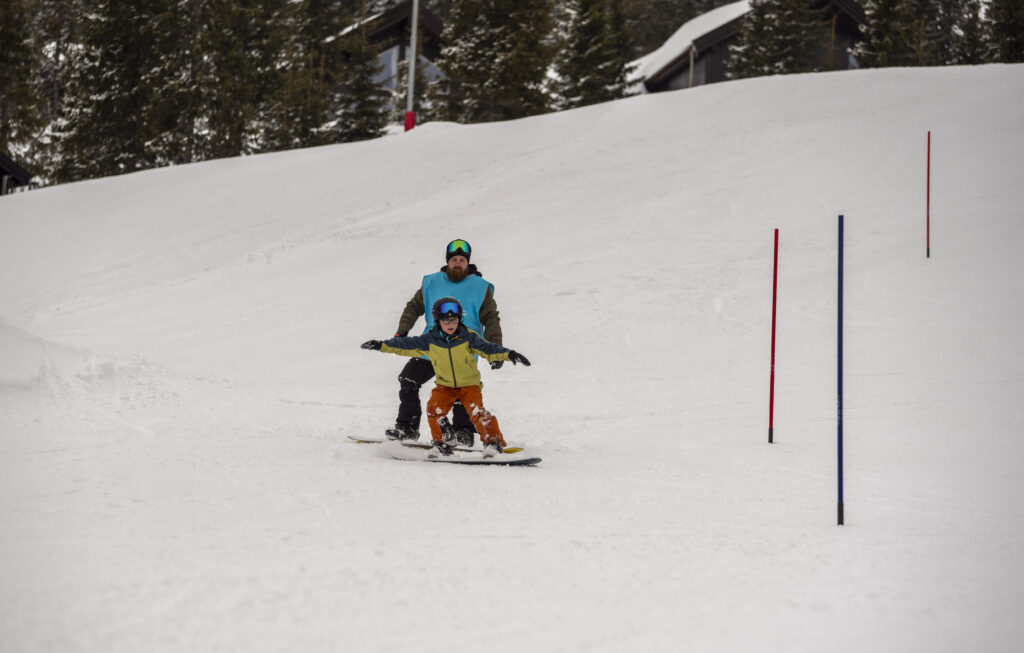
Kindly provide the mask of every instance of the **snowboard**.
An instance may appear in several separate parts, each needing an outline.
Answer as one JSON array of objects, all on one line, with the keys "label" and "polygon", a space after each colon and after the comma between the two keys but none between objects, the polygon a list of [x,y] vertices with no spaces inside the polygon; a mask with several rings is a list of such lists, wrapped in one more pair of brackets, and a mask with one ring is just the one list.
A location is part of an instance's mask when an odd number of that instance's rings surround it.
[{"label": "snowboard", "polygon": [[425,447],[410,447],[409,444],[419,444],[399,441],[390,441],[382,445],[380,451],[386,456],[397,460],[456,464],[479,465],[522,466],[535,466],[541,462],[541,458],[525,454],[520,451],[515,453],[503,453],[488,457],[484,457],[482,451],[476,450],[456,452],[449,456],[444,456],[431,452],[422,451],[419,449],[430,449],[429,444]]},{"label": "snowboard", "polygon": [[[357,443],[372,444],[378,444],[388,442],[396,442],[406,447],[421,449],[432,449],[432,443],[409,440],[390,440],[386,438],[348,436],[349,439]],[[465,453],[478,453],[482,452],[482,446],[476,444],[472,448],[461,445],[453,446],[453,451]],[[504,452],[508,454],[518,453],[523,451],[523,447],[507,447]]]}]

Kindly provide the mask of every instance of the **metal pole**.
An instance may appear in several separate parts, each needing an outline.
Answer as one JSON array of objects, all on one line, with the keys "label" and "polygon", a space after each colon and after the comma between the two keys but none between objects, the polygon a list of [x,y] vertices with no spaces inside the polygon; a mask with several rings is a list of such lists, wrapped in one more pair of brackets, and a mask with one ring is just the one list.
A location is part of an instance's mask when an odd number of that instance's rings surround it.
[{"label": "metal pole", "polygon": [[927,139],[927,170],[926,193],[926,258],[930,258],[930,163],[931,141],[931,134],[929,129]]},{"label": "metal pole", "polygon": [[775,372],[776,325],[777,286],[778,266],[778,254],[779,230],[775,228],[774,235],[774,255],[773,278],[772,324],[771,337],[771,355],[770,388],[769,429],[768,439],[769,443],[773,443],[774,388]]},{"label": "metal pole", "polygon": [[689,55],[689,78],[688,87],[692,87],[693,85],[694,68],[695,58],[695,48],[693,44],[691,44]]},{"label": "metal pole", "polygon": [[413,129],[415,125],[414,98],[415,86],[415,70],[417,54],[418,10],[419,0],[412,0],[412,6],[411,29],[411,37],[408,56],[407,77],[408,75],[408,91],[407,104],[405,116],[405,132]]},{"label": "metal pole", "polygon": [[837,405],[837,428],[838,492],[838,502],[837,507],[838,525],[844,525],[843,471],[843,317],[843,240],[844,220],[843,215],[839,215],[838,224],[838,341],[837,356],[838,360]]}]

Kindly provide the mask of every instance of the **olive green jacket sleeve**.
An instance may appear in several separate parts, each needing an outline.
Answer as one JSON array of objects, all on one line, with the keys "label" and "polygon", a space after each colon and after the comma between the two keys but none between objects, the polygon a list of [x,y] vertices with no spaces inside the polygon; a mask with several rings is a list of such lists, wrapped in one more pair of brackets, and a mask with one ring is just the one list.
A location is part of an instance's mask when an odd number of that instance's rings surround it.
[{"label": "olive green jacket sleeve", "polygon": [[405,336],[411,331],[416,322],[419,317],[425,315],[425,308],[422,288],[420,288],[408,302],[401,316],[396,333]]},{"label": "olive green jacket sleeve", "polygon": [[488,289],[479,311],[480,321],[483,328],[483,337],[488,341],[500,345],[502,344],[502,333],[498,308],[494,296],[493,286]]}]

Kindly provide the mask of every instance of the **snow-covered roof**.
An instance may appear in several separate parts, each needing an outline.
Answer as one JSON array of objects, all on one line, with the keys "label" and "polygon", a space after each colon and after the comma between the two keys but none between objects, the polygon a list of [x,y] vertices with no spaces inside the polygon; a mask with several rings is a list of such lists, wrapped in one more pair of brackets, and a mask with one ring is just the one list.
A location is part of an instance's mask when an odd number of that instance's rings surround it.
[{"label": "snow-covered roof", "polygon": [[748,12],[750,8],[748,0],[742,0],[717,8],[694,18],[684,24],[656,50],[633,62],[637,65],[635,74],[641,79],[649,78],[688,50],[697,39],[732,21]]},{"label": "snow-covered roof", "polygon": [[362,26],[370,24],[385,14],[382,12],[380,13],[373,14],[343,29],[337,36],[342,37],[348,34]]}]

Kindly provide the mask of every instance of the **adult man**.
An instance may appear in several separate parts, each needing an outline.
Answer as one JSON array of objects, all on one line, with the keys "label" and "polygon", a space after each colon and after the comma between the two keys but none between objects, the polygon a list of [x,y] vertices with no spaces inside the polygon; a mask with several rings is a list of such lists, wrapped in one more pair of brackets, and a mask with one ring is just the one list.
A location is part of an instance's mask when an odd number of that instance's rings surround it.
[{"label": "adult man", "polygon": [[[438,272],[424,276],[420,288],[408,302],[399,321],[396,337],[406,337],[420,315],[424,316],[426,324],[423,333],[427,333],[434,325],[433,315],[425,309],[442,297],[455,297],[464,309],[463,323],[489,341],[501,346],[502,340],[499,313],[494,297],[494,285],[483,278],[475,265],[470,263],[471,249],[470,244],[461,238],[450,242],[446,249],[446,265]],[[429,359],[412,357],[400,373],[399,409],[394,428],[385,430],[388,438],[395,439],[418,439],[422,412],[419,396],[420,387],[435,375]],[[455,403],[452,424],[460,444],[473,445],[474,427],[461,403]],[[502,361],[491,363],[492,370],[500,368]]]}]

